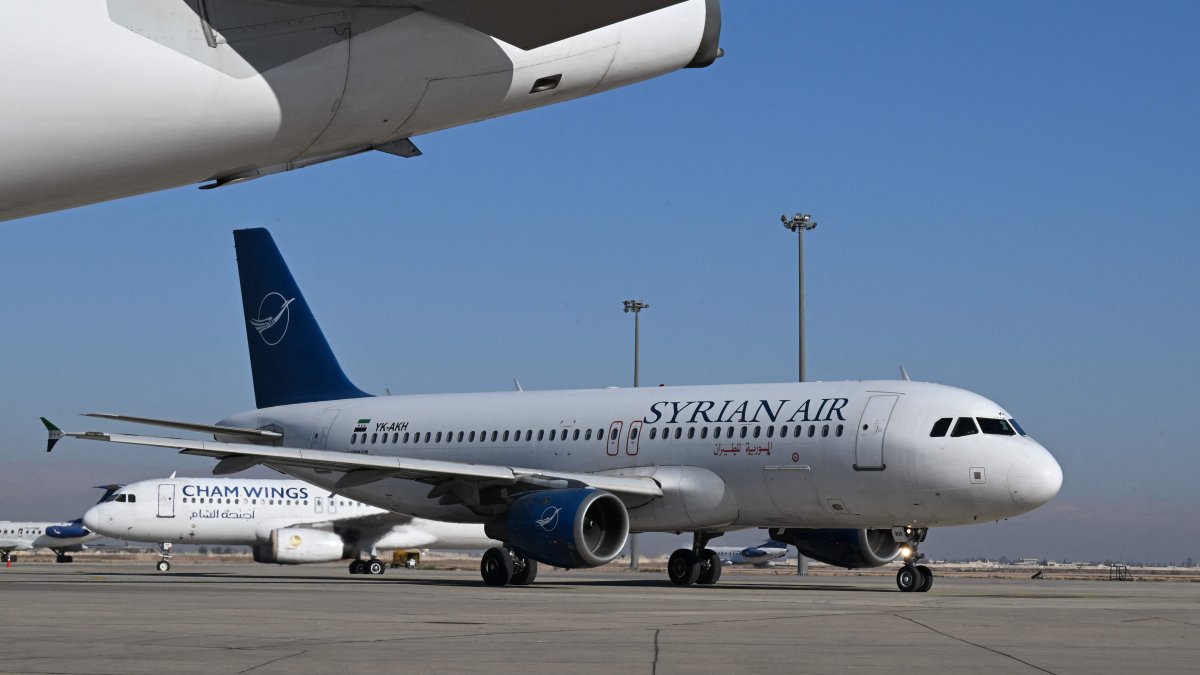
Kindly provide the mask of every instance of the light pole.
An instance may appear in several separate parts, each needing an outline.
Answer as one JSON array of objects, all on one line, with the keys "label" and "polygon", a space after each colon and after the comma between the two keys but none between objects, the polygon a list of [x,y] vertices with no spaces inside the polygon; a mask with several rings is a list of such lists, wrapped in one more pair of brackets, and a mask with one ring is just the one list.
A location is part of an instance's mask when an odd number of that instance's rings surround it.
[{"label": "light pole", "polygon": [[[805,331],[803,250],[804,240],[804,233],[815,228],[817,224],[809,214],[796,213],[790,220],[785,214],[780,217],[784,227],[796,234],[798,243],[798,382],[806,381],[806,375]],[[807,575],[807,562],[803,554],[797,550],[797,575]]]},{"label": "light pole", "polygon": [[[635,319],[634,364],[634,372],[633,385],[636,389],[639,385],[639,342],[640,312],[650,307],[650,305],[641,300],[624,300],[622,310],[626,313],[634,313]],[[635,533],[630,536],[630,570],[639,570],[639,555],[638,551],[639,535]]]},{"label": "light pole", "polygon": [[633,385],[635,388],[639,386],[639,327],[640,311],[649,308],[650,305],[640,300],[625,300],[623,303],[625,313],[634,313],[635,317],[634,365],[634,374]]},{"label": "light pole", "polygon": [[817,224],[810,215],[797,213],[790,219],[785,215],[781,215],[781,220],[785,228],[797,234],[798,246],[798,382],[806,382],[805,325],[804,296],[804,254],[804,233],[815,228]]}]

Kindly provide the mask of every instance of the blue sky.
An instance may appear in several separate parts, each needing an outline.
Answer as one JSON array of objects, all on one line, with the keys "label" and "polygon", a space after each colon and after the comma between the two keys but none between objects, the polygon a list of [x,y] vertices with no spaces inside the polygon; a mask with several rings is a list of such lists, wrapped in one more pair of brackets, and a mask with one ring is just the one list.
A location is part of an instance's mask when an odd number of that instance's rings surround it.
[{"label": "blue sky", "polygon": [[632,320],[620,311],[622,298],[643,298],[653,306],[642,317],[642,383],[786,382],[795,375],[795,240],[777,222],[781,212],[810,211],[820,224],[807,241],[809,369],[811,379],[890,378],[902,363],[915,378],[962,386],[1000,401],[1061,460],[1066,476],[1063,491],[1048,507],[1010,522],[937,532],[925,546],[930,555],[1169,560],[1200,556],[1200,491],[1195,477],[1200,287],[1196,258],[1200,220],[1200,8],[1193,3],[1006,2],[844,3],[727,2],[723,44],[729,55],[709,69],[681,72],[615,92],[418,138],[425,156],[407,160],[376,153],[204,193],[191,187],[0,224],[0,458],[0,518],[70,517],[92,500],[89,485],[212,468],[208,460],[74,443],[45,455],[39,414],[73,427],[94,426],[73,414],[97,410],[207,421],[253,406],[230,230],[253,225],[271,228],[352,380],[368,391],[403,393],[507,389],[514,375],[532,389],[629,384]]}]

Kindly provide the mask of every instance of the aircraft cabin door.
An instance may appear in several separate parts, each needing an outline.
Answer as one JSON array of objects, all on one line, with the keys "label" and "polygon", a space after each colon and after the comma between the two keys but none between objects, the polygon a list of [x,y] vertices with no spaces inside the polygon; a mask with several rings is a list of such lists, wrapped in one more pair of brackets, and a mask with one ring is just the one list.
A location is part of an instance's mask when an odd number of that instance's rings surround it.
[{"label": "aircraft cabin door", "polygon": [[175,484],[159,484],[158,489],[158,507],[157,516],[160,518],[171,518],[175,517]]},{"label": "aircraft cabin door", "polygon": [[857,428],[854,469],[862,471],[883,471],[886,467],[883,456],[884,443],[886,430],[893,408],[899,397],[895,395],[878,395],[870,398],[865,408]]},{"label": "aircraft cabin door", "polygon": [[327,447],[329,432],[333,423],[337,417],[340,411],[337,409],[327,409],[322,412],[317,424],[317,428],[314,433],[310,447],[313,449],[326,449]]},{"label": "aircraft cabin door", "polygon": [[611,423],[608,433],[608,437],[606,449],[607,455],[612,456],[617,456],[620,451],[623,425],[623,421],[615,421]]}]

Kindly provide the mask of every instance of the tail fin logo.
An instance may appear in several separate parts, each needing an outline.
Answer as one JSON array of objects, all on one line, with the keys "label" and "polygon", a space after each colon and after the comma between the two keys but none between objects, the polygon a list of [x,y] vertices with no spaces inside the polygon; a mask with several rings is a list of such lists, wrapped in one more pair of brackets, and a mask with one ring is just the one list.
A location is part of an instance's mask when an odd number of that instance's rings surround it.
[{"label": "tail fin logo", "polygon": [[279,343],[285,337],[290,321],[290,313],[289,306],[296,298],[286,299],[280,293],[272,292],[263,297],[258,310],[257,318],[250,318],[249,322],[268,346],[273,346]]}]

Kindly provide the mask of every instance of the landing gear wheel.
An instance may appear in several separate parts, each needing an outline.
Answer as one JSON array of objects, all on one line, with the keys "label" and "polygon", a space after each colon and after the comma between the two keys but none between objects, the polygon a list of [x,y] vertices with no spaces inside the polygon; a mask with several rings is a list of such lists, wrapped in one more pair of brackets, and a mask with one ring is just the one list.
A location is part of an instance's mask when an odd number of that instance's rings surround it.
[{"label": "landing gear wheel", "polygon": [[923,565],[916,566],[917,571],[921,573],[922,577],[922,582],[915,592],[928,592],[931,588],[933,584],[933,574],[930,567]]},{"label": "landing gear wheel", "polygon": [[699,557],[691,549],[678,549],[671,554],[668,563],[667,570],[670,580],[677,585],[691,585],[697,582],[701,571]]},{"label": "landing gear wheel", "polygon": [[505,586],[511,582],[513,575],[513,561],[509,552],[502,548],[491,548],[486,551],[481,562],[481,575],[486,585],[493,586]]},{"label": "landing gear wheel", "polygon": [[60,554],[56,556],[55,563],[73,563],[73,557],[69,555],[64,554]]},{"label": "landing gear wheel", "polygon": [[382,575],[385,570],[385,565],[378,558],[371,558],[366,564],[366,573],[373,575]]},{"label": "landing gear wheel", "polygon": [[368,573],[368,566],[366,561],[356,559],[349,564],[349,572],[352,574],[364,574]]},{"label": "landing gear wheel", "polygon": [[10,555],[7,553],[0,553],[0,562],[4,562],[5,563],[10,562]]},{"label": "landing gear wheel", "polygon": [[720,579],[722,572],[722,562],[718,554],[714,551],[710,549],[704,549],[701,553],[699,560],[699,566],[700,570],[696,582],[697,584],[706,585],[716,584]]},{"label": "landing gear wheel", "polygon": [[518,555],[510,583],[513,585],[529,585],[535,580],[538,572],[538,565],[537,561],[530,558]]},{"label": "landing gear wheel", "polygon": [[156,565],[157,570],[160,572],[168,572],[171,566],[167,560],[160,560]]},{"label": "landing gear wheel", "polygon": [[913,592],[919,589],[924,582],[924,576],[918,568],[911,565],[903,565],[896,575],[896,581],[900,591],[905,592]]}]

